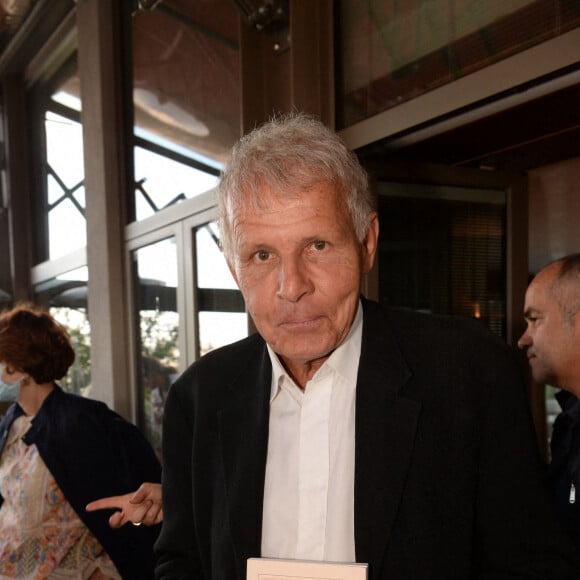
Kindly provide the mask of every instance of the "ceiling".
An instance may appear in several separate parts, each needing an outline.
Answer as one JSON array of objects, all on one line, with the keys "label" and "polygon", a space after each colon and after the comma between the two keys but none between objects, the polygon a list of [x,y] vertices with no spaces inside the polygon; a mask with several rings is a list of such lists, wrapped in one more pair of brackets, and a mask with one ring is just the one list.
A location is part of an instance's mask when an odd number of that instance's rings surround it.
[{"label": "ceiling", "polygon": [[560,161],[580,156],[580,83],[579,83],[492,115],[438,134],[407,146],[394,152],[388,142],[372,145],[372,157],[386,155],[411,162],[440,164],[449,166],[485,168],[515,172],[523,172]]},{"label": "ceiling", "polygon": [[[386,157],[421,163],[431,163],[461,167],[481,167],[521,172],[580,156],[580,82],[486,117],[431,136],[394,151],[390,141],[375,143],[367,148],[367,154],[381,158]],[[229,111],[232,92],[239,81],[235,67],[223,64],[237,59],[237,27],[232,19],[236,13],[229,0],[196,2],[189,0],[166,0],[156,3],[156,12],[161,14],[170,11],[196,25],[196,30],[183,25],[179,33],[169,26],[171,19],[161,19],[145,12],[141,14],[142,26],[136,26],[135,45],[136,62],[134,71],[137,86],[152,87],[157,91],[164,82],[173,92],[180,90],[185,94],[174,95],[178,102],[195,107],[196,114],[208,113],[201,120],[209,124],[214,117],[222,119],[225,111]],[[14,32],[34,4],[33,0],[0,0],[0,39]],[[193,81],[186,82],[189,70],[193,76],[211,54],[214,59],[217,49],[225,54],[219,67],[213,66],[212,70],[229,71],[231,75],[204,75],[195,91]],[[167,65],[168,52],[178,38],[186,47],[180,52],[188,58],[188,63],[175,62],[178,72]],[[229,123],[217,125],[224,132],[223,126],[236,127],[239,112],[234,106]],[[223,149],[227,150],[236,136],[230,129],[222,139]],[[162,66],[154,68],[155,58],[160,53],[163,57]],[[164,38],[161,33],[168,33],[166,42],[160,50],[159,44]],[[194,95],[202,95],[203,103],[194,103]],[[145,26],[148,17],[155,20],[149,28]],[[163,70],[171,74],[170,79],[164,79]],[[208,29],[213,35],[212,39],[206,36]],[[142,66],[139,58],[144,59],[147,66]],[[192,64],[199,55],[199,62]]]}]

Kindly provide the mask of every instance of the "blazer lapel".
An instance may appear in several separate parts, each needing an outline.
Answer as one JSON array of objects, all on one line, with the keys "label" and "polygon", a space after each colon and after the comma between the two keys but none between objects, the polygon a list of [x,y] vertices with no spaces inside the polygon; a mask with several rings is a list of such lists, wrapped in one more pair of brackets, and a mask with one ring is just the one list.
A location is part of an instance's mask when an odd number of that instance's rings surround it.
[{"label": "blazer lapel", "polygon": [[240,578],[245,578],[246,558],[260,556],[263,500],[267,448],[271,375],[271,364],[264,343],[261,342],[262,347],[255,356],[242,363],[246,368],[239,380],[231,385],[231,403],[219,413],[218,419],[222,449],[222,455],[231,531]]},{"label": "blazer lapel", "polygon": [[369,563],[374,577],[379,577],[385,550],[389,542],[408,471],[421,403],[400,396],[400,391],[411,375],[398,346],[387,325],[380,322],[382,317],[380,310],[374,311],[376,306],[364,302],[365,310],[362,347],[357,382],[355,462],[355,541],[357,561]]}]

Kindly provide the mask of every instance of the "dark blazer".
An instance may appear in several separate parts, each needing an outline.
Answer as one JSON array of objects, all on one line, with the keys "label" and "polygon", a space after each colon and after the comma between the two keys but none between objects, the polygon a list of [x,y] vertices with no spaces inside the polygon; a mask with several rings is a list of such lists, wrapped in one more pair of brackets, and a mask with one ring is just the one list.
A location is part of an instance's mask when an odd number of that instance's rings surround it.
[{"label": "dark blazer", "polygon": [[[580,400],[571,393],[561,390],[555,396],[562,409],[554,424],[551,439],[551,461],[548,471],[547,481],[556,510],[564,527],[568,532],[578,552],[580,553]],[[572,483],[575,487],[575,501],[570,503]]]},{"label": "dark blazer", "polygon": [[[370,580],[423,580],[541,578],[552,580],[579,577],[573,550],[558,527],[542,484],[542,467],[538,457],[522,379],[512,351],[475,321],[385,309],[365,300],[362,346],[357,382],[355,464],[355,541],[357,561],[368,562]],[[247,557],[260,556],[263,492],[267,445],[271,367],[264,341],[256,335],[207,355],[188,369],[169,391],[164,424],[164,523],[156,548],[158,556],[157,579],[243,580]]]},{"label": "dark blazer", "polygon": [[[161,478],[161,467],[151,447],[139,430],[107,407],[104,403],[67,393],[56,387],[47,397],[23,438],[28,445],[35,444],[41,457],[69,503],[83,522],[97,538],[125,580],[142,580],[153,577],[154,564],[153,545],[159,531],[159,525],[151,528],[126,525],[119,529],[112,529],[108,523],[110,510],[85,511],[86,504],[99,498],[133,492],[144,481],[159,482]],[[13,404],[0,424],[0,456],[3,450],[11,423],[23,412],[17,404]],[[0,510],[3,501],[0,495]]]}]

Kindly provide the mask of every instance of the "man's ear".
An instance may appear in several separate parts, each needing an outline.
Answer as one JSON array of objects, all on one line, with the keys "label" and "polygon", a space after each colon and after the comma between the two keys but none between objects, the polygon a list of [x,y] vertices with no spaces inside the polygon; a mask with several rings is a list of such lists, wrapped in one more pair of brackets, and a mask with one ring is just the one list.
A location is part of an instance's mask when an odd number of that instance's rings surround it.
[{"label": "man's ear", "polygon": [[376,212],[372,212],[369,217],[369,223],[365,237],[362,243],[362,270],[363,274],[367,274],[372,269],[378,245],[379,227],[378,215]]}]

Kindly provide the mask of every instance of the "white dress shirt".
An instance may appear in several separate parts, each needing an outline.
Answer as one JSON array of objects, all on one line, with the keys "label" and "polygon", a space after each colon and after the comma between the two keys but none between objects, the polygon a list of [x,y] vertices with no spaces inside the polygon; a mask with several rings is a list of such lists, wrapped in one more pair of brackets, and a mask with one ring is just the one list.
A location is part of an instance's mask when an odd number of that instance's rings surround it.
[{"label": "white dress shirt", "polygon": [[362,308],[360,302],[355,319],[346,339],[318,370],[302,391],[287,374],[275,353],[268,347],[273,367],[270,406],[269,435],[264,496],[262,540],[262,556],[267,557],[342,562],[355,562],[354,526],[355,399],[357,374],[362,341]]}]

